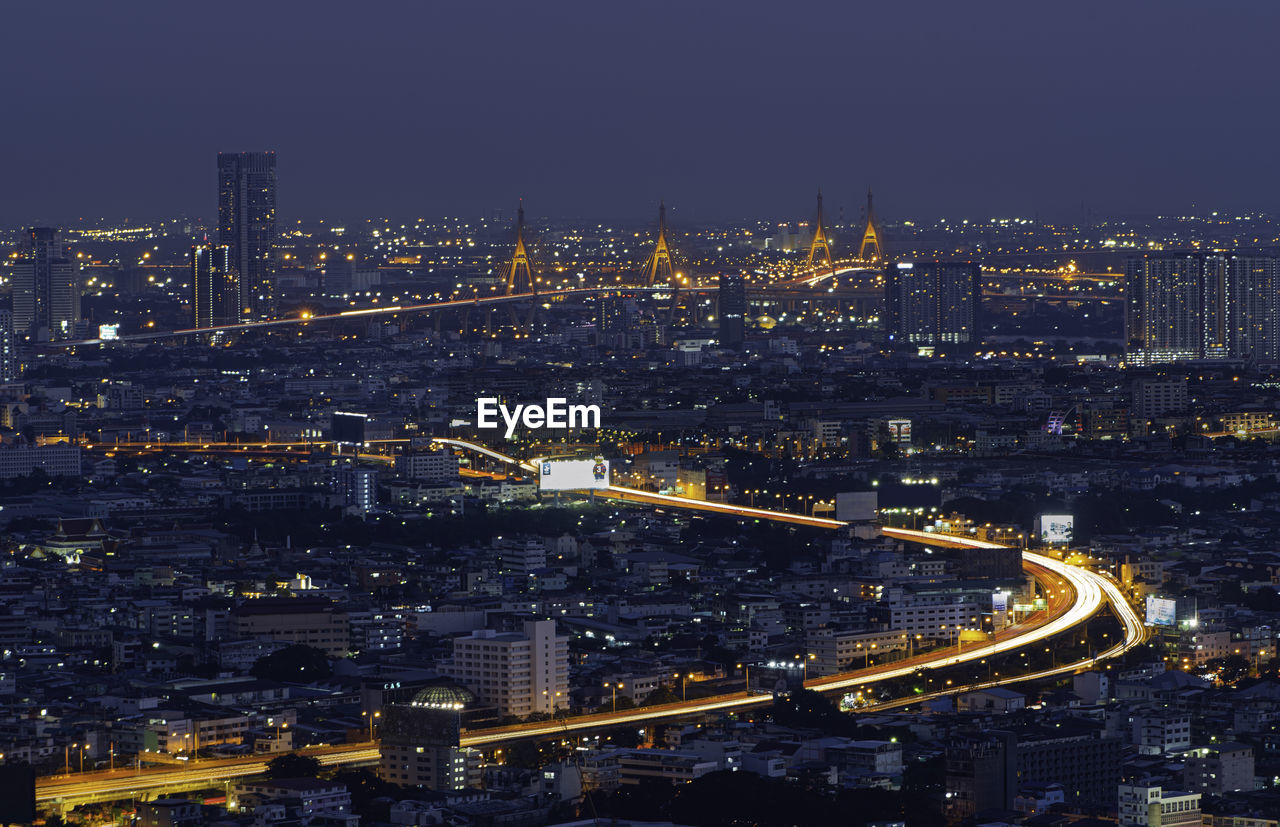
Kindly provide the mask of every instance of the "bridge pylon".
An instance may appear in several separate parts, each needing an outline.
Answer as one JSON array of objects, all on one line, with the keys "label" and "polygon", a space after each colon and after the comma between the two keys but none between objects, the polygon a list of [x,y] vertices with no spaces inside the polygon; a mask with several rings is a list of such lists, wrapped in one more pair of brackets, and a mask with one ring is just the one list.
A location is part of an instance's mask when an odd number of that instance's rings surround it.
[{"label": "bridge pylon", "polygon": [[654,286],[661,274],[665,273],[666,280],[673,284],[676,278],[671,251],[667,241],[666,232],[665,203],[660,201],[658,230],[653,249],[642,268],[643,284],[648,287]]},{"label": "bridge pylon", "polygon": [[834,266],[829,241],[826,234],[823,215],[823,198],[820,189],[817,195],[817,210],[816,219],[808,256],[808,265],[813,266],[820,256],[826,267],[831,270]]},{"label": "bridge pylon", "polygon": [[[872,191],[868,187],[866,211],[866,225],[859,248],[858,258],[865,261],[878,262],[884,260],[884,251],[873,208]],[[874,247],[874,256],[868,256],[868,249]]]},{"label": "bridge pylon", "polygon": [[675,271],[673,255],[667,240],[667,233],[665,202],[660,202],[658,229],[653,249],[643,266],[641,272],[642,286],[652,287],[663,279],[670,285],[672,292],[667,317],[668,326],[673,323],[679,300],[681,275]]},{"label": "bridge pylon", "polygon": [[[525,292],[537,294],[536,285],[524,236],[525,221],[524,216],[523,199],[520,200],[517,216],[516,242],[512,257],[506,266],[505,273],[506,295]],[[528,289],[522,289],[526,283]]]}]

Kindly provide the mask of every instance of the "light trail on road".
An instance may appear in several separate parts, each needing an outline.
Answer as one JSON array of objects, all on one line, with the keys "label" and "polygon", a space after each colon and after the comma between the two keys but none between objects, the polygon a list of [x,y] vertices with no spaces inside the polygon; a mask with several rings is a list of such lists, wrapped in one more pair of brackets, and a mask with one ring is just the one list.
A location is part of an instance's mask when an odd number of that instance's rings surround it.
[{"label": "light trail on road", "polygon": [[[1017,650],[1050,639],[1080,625],[1109,605],[1124,629],[1124,639],[1093,657],[1024,675],[971,683],[871,706],[867,710],[895,708],[962,691],[1065,675],[1121,654],[1146,641],[1146,629],[1114,579],[1036,552],[1022,551],[1023,565],[1045,586],[1057,584],[1046,616],[1004,629],[993,641],[951,648],[867,669],[807,680],[804,687],[821,693],[853,690],[912,675],[922,670],[950,667]],[[176,787],[192,789],[265,773],[267,757],[253,757],[196,762],[185,768],[164,767],[142,771],[121,770],[42,778],[37,782],[37,802],[65,806],[114,798],[127,798]],[[551,737],[712,713],[740,711],[773,704],[772,695],[743,692],[635,709],[463,732],[461,746],[484,747],[524,738]],[[705,511],[709,504],[723,513],[750,518],[816,521],[829,528],[845,526],[843,522],[618,488],[612,492],[645,495],[644,502]],[[934,547],[1009,548],[1002,544],[961,536],[907,529],[881,528],[884,536]],[[328,766],[378,761],[378,746],[369,743],[299,750]],[[472,450],[535,473],[536,466],[473,442],[438,437],[435,442]]]},{"label": "light trail on road", "polygon": [[[586,495],[593,494],[601,498],[661,506],[666,506],[749,519],[759,519],[829,529],[841,528],[848,524],[842,521],[713,501],[708,501],[644,491],[627,487],[610,485],[606,488],[565,492],[572,494]],[[432,442],[469,450],[518,467],[532,474],[538,474],[537,459],[525,461],[471,441],[451,438],[432,438]]]},{"label": "light trail on road", "polygon": [[[991,685],[1044,678],[1075,672],[1082,666],[1121,654],[1146,640],[1144,626],[1115,583],[1096,573],[1032,552],[1022,552],[1026,567],[1055,575],[1073,591],[1069,607],[1048,620],[1022,628],[1012,627],[1017,633],[995,641],[952,650],[948,645],[944,651],[866,670],[807,680],[804,688],[822,692],[852,690],[911,675],[921,670],[949,667],[1016,650],[1060,635],[1089,619],[1109,602],[1125,629],[1125,640],[1090,659],[1026,675],[981,684]],[[743,693],[624,711],[463,733],[464,746],[487,746],[516,738],[545,737],[693,715],[746,709],[772,704],[772,696]],[[933,546],[1003,548],[1000,544],[920,531],[883,528],[885,535]],[[963,685],[939,694],[965,690]]]},{"label": "light trail on road", "polygon": [[[255,755],[228,759],[211,759],[191,762],[187,766],[97,771],[39,778],[37,782],[36,799],[38,804],[59,803],[68,806],[76,804],[141,796],[161,790],[196,789],[263,774],[272,755]],[[316,758],[322,766],[338,766],[361,763],[376,763],[379,757],[378,745],[367,742],[354,744],[299,749],[296,753]]]},{"label": "light trail on road", "polygon": [[[273,327],[310,324],[315,322],[340,321],[405,313],[422,313],[483,307],[521,301],[549,301],[562,298],[607,293],[670,293],[672,288],[618,286],[606,286],[567,288],[537,293],[500,294],[413,304],[363,308],[316,315],[304,315],[199,328],[186,328],[119,335],[111,338],[95,338],[46,342],[42,346],[52,348],[60,348],[128,342],[142,342],[204,334],[240,332]],[[680,286],[681,293],[701,293],[710,292],[717,288]]]}]

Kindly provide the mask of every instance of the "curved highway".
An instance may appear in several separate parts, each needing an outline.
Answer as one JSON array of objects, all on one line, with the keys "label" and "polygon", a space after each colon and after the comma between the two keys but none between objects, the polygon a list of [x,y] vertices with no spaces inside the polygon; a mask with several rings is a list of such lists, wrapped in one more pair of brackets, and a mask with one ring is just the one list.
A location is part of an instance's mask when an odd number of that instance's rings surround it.
[{"label": "curved highway", "polygon": [[[1093,658],[1005,680],[958,687],[937,694],[947,694],[976,686],[988,686],[1015,681],[1032,680],[1070,673],[1101,659],[1112,658],[1145,641],[1145,627],[1116,584],[1106,577],[1046,556],[1024,551],[1024,563],[1044,582],[1064,584],[1065,590],[1055,593],[1058,611],[1049,610],[1048,616],[1010,627],[994,640],[962,648],[949,647],[921,656],[853,672],[807,680],[804,687],[821,692],[850,690],[913,675],[919,670],[948,667],[1023,648],[1028,645],[1053,638],[1086,621],[1109,603],[1125,630],[1124,639]],[[520,737],[539,737],[714,712],[728,711],[772,704],[772,696],[743,692],[711,698],[530,724],[522,724],[463,733],[463,745],[481,747]],[[883,529],[885,535],[933,546],[954,547],[962,545],[992,548],[1005,547],[995,543],[911,530]]]},{"label": "curved highway", "polygon": [[[1146,628],[1113,579],[1038,553],[1023,551],[1024,565],[1051,595],[1049,608],[1039,616],[1005,629],[988,642],[944,648],[907,659],[860,670],[805,681],[806,688],[824,692],[853,690],[912,675],[921,670],[952,666],[1015,650],[1061,635],[1109,606],[1125,630],[1123,639],[1093,657],[1033,673],[962,685],[867,707],[871,710],[906,706],[961,691],[1063,675],[1119,655],[1145,641]],[[236,778],[258,775],[265,771],[266,756],[196,762],[182,769],[169,766],[135,770],[102,771],[43,778],[37,784],[38,803],[66,805],[139,795],[173,788],[196,789]],[[772,704],[772,695],[743,692],[649,707],[463,732],[462,746],[482,747],[528,737],[545,737],[717,712],[734,711]],[[611,487],[605,495],[641,502],[834,528],[845,524],[837,521]],[[882,528],[884,536],[936,547],[1005,548],[1001,544],[960,536],[905,529]],[[329,765],[376,762],[378,754],[376,745],[366,743],[299,750]],[[443,438],[434,441],[479,452],[532,472],[537,467],[475,443]]]}]

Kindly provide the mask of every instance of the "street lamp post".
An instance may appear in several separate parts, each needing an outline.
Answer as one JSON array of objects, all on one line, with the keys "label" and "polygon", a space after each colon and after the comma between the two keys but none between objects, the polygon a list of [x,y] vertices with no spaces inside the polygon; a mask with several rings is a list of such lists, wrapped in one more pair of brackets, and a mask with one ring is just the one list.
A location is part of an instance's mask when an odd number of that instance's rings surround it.
[{"label": "street lamp post", "polygon": [[807,653],[803,661],[803,667],[802,684],[807,682],[807,669],[809,661],[816,660],[816,653]]},{"label": "street lamp post", "polygon": [[603,687],[612,689],[612,711],[616,713],[617,691],[618,689],[624,687],[624,684],[620,682],[611,683],[605,682]]},{"label": "street lamp post", "polygon": [[[372,742],[375,740],[375,720],[381,716],[380,710],[371,712],[369,711],[363,711],[361,715],[368,718],[369,732],[369,741]],[[287,728],[287,722],[283,725]]]}]

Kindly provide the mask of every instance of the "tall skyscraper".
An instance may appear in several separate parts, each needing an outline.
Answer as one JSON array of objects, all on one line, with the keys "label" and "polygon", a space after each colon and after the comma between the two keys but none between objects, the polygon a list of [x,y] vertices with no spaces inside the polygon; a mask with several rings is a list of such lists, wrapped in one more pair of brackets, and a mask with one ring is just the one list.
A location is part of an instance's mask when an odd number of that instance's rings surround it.
[{"label": "tall skyscraper", "polygon": [[[1221,345],[1221,336],[1210,336],[1211,314],[1215,321],[1221,319],[1217,309],[1223,297],[1203,255],[1189,253],[1149,254],[1139,259],[1129,259],[1126,270],[1126,322],[1130,363],[1145,364],[1204,358],[1206,354],[1206,339],[1213,338],[1215,345]],[[1211,270],[1216,275],[1221,269],[1216,267]]]},{"label": "tall skyscraper", "polygon": [[0,308],[0,382],[12,381],[18,377],[18,364],[13,317],[12,312],[7,308]]},{"label": "tall skyscraper", "polygon": [[13,325],[17,333],[38,338],[65,338],[71,336],[80,317],[80,301],[79,268],[71,259],[55,228],[37,227],[29,230],[29,248],[25,258],[15,266],[13,274]]},{"label": "tall skyscraper", "polygon": [[923,346],[980,342],[982,321],[981,303],[982,299],[981,269],[976,262],[958,261],[909,262],[900,260],[886,270],[886,330],[890,343]]},{"label": "tall skyscraper", "polygon": [[1247,359],[1280,360],[1280,281],[1280,258],[1273,255],[1235,253],[1227,256],[1226,269],[1228,331],[1227,336],[1229,352],[1234,356]]},{"label": "tall skyscraper", "polygon": [[276,158],[274,152],[218,153],[218,243],[228,247],[232,270],[237,278],[239,317],[262,317],[272,312],[275,299],[272,280],[273,250],[276,239]]},{"label": "tall skyscraper", "polygon": [[748,309],[744,276],[737,274],[720,274],[719,279],[719,336],[721,346],[737,348],[743,344],[745,335],[745,319]]},{"label": "tall skyscraper", "polygon": [[237,280],[231,269],[229,246],[206,241],[192,247],[191,255],[192,269],[191,275],[193,326],[197,328],[209,328],[238,321],[239,295]]},{"label": "tall skyscraper", "polygon": [[1172,252],[1146,254],[1126,262],[1126,357],[1131,364],[1144,365],[1188,360],[1229,358],[1274,360],[1280,358],[1280,302],[1275,293],[1280,284],[1280,260],[1273,256],[1248,253],[1204,253]]},{"label": "tall skyscraper", "polygon": [[635,314],[627,299],[621,296],[606,295],[599,296],[597,305],[596,334],[597,346],[610,349],[624,349],[628,347],[630,331]]}]

